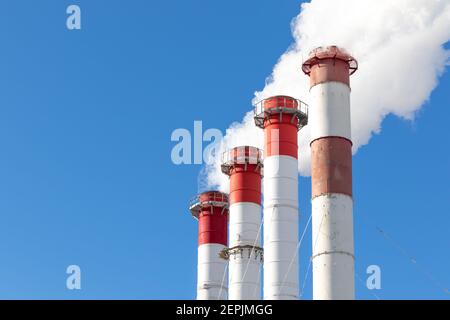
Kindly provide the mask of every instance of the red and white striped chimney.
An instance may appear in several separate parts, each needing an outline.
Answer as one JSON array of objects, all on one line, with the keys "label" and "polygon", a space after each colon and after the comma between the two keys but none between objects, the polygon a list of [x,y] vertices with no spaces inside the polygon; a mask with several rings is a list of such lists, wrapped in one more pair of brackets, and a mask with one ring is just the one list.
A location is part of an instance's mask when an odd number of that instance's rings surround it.
[{"label": "red and white striped chimney", "polygon": [[255,147],[246,146],[233,148],[222,155],[222,171],[230,177],[230,190],[229,199],[230,203],[229,214],[229,300],[257,300],[261,299],[260,287],[261,267],[263,256],[261,245],[261,186],[262,164],[262,152]]},{"label": "red and white striped chimney", "polygon": [[228,195],[217,191],[209,191],[200,194],[195,197],[191,203],[190,208],[191,213],[198,221],[198,257],[197,300],[223,300],[227,298],[227,285],[226,281],[227,271],[227,258],[226,254],[227,244],[228,204]]},{"label": "red and white striped chimney", "polygon": [[298,130],[307,124],[307,109],[305,104],[300,101],[288,96],[274,96],[258,103],[255,107],[255,124],[259,127],[264,129],[264,178],[263,182],[264,190],[264,300],[279,300],[298,299],[299,290],[298,269],[298,256],[297,251],[299,220],[298,201],[298,143],[297,138]]},{"label": "red and white striped chimney", "polygon": [[354,299],[354,252],[353,229],[352,172],[352,153],[350,103],[350,75],[356,71],[358,66],[356,60],[343,50],[335,46],[318,48],[311,52],[309,59],[301,66],[304,73],[310,76],[310,93],[311,99],[309,119],[311,130],[312,207],[313,251],[312,255],[313,271],[313,298],[317,300],[334,299],[338,300],[349,299]]}]

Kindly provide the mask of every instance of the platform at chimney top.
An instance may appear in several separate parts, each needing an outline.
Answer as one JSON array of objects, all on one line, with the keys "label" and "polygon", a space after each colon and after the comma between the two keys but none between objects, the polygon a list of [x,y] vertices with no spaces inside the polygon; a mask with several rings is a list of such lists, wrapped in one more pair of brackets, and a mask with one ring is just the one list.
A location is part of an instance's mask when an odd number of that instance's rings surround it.
[{"label": "platform at chimney top", "polygon": [[267,98],[258,102],[254,106],[254,118],[256,126],[264,129],[266,122],[270,123],[274,116],[279,116],[280,122],[284,115],[291,115],[291,122],[297,124],[298,131],[308,124],[308,105],[301,100],[288,96],[279,95]]}]

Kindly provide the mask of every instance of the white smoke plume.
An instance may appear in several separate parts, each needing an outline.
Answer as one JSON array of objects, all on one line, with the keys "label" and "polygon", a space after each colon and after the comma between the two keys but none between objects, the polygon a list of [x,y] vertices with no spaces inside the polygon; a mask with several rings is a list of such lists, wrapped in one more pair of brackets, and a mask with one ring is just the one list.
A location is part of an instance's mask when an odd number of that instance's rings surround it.
[{"label": "white smoke plume", "polygon": [[[262,91],[255,92],[255,102],[273,95],[289,95],[309,103],[309,78],[301,72],[301,66],[312,49],[321,46],[336,45],[345,49],[359,61],[359,69],[351,78],[352,93],[351,98],[353,153],[369,142],[372,135],[381,131],[382,120],[391,113],[408,120],[412,120],[438,84],[438,77],[442,74],[449,62],[450,52],[443,47],[450,39],[450,0],[312,0],[311,2],[302,4],[300,13],[292,22],[292,32],[295,41],[280,58]],[[249,145],[263,148],[263,131],[254,125],[253,112],[248,112],[241,123],[235,123],[230,126],[220,147],[220,152],[236,146]],[[299,131],[299,173],[307,177],[310,173],[309,130],[308,126]],[[228,192],[228,178],[220,172],[220,156],[214,164],[206,167],[205,172],[208,186]]]}]

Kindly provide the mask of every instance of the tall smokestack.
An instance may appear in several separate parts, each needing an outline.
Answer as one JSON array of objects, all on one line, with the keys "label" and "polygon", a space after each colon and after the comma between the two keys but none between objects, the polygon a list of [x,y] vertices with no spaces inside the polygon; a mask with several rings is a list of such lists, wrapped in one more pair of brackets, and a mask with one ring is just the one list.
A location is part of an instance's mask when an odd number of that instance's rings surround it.
[{"label": "tall smokestack", "polygon": [[222,300],[227,298],[226,275],[228,262],[226,258],[228,211],[228,195],[217,191],[208,191],[198,195],[191,201],[190,210],[193,216],[197,219],[199,224],[198,231],[198,253],[197,300]]},{"label": "tall smokestack", "polygon": [[275,96],[262,101],[255,106],[255,124],[259,127],[264,129],[264,179],[263,183],[264,189],[264,300],[283,300],[298,299],[299,288],[298,271],[298,259],[297,250],[299,219],[298,204],[298,152],[297,133],[307,122],[307,109],[305,104],[300,101],[288,96]]},{"label": "tall smokestack", "polygon": [[352,169],[352,150],[350,112],[350,75],[356,71],[358,66],[356,60],[340,48],[333,46],[318,48],[311,52],[309,59],[304,63],[302,69],[304,73],[310,76],[310,87],[311,105],[310,109],[311,143],[312,197],[312,213],[313,247],[312,259],[313,267],[313,298],[317,300],[334,299],[354,299],[354,255],[353,232]]},{"label": "tall smokestack", "polygon": [[257,300],[261,299],[260,289],[261,267],[263,256],[261,245],[261,185],[262,163],[262,154],[260,150],[254,147],[245,146],[234,148],[224,153],[222,159],[222,172],[230,177],[230,192],[229,199],[230,203],[229,216],[229,247],[228,251],[229,257],[229,300]]}]

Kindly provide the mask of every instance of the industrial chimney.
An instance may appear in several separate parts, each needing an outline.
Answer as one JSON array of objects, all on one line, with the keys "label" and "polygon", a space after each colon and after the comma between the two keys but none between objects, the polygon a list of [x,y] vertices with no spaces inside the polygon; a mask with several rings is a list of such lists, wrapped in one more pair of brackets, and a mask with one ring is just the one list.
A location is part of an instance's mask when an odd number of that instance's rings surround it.
[{"label": "industrial chimney", "polygon": [[312,203],[312,213],[313,247],[312,259],[313,267],[313,298],[317,300],[334,299],[338,300],[349,299],[354,299],[354,255],[353,232],[352,169],[352,152],[350,110],[350,75],[356,71],[358,66],[356,60],[340,48],[333,46],[318,48],[311,52],[309,59],[303,65],[301,70],[310,77],[310,90],[311,102],[309,118],[309,124],[311,128]]},{"label": "industrial chimney", "polygon": [[231,149],[222,155],[222,172],[230,177],[230,190],[229,199],[230,203],[229,214],[229,300],[257,300],[261,299],[260,287],[261,267],[263,256],[263,251],[261,247],[261,186],[262,164],[262,152],[255,147],[245,146]]},{"label": "industrial chimney", "polygon": [[197,300],[223,300],[227,298],[226,276],[227,272],[227,258],[226,254],[227,236],[228,210],[228,195],[217,191],[208,191],[198,195],[192,200],[189,208],[192,214],[198,221],[198,262],[197,285]]},{"label": "industrial chimney", "polygon": [[307,107],[302,101],[286,96],[275,96],[255,104],[255,124],[259,127],[264,129],[264,179],[263,183],[264,189],[264,300],[285,300],[298,299],[299,288],[298,271],[298,257],[297,250],[299,219],[298,204],[298,145],[297,136],[298,130],[307,124]]}]

